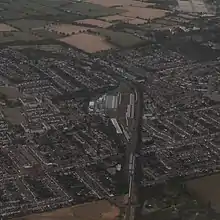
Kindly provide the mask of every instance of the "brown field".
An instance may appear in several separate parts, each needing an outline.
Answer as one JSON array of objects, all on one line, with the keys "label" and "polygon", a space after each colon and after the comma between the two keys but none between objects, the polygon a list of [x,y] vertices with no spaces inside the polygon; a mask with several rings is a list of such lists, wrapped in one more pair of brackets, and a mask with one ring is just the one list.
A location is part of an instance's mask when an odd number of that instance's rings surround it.
[{"label": "brown field", "polygon": [[130,20],[130,18],[120,15],[114,15],[110,16],[102,17],[100,19],[104,20],[109,22],[122,21],[126,22]]},{"label": "brown field", "polygon": [[192,180],[186,182],[187,189],[193,194],[197,196],[199,200],[201,200],[204,204],[208,204],[210,201],[212,206],[216,211],[220,212],[220,174],[215,174],[213,175],[204,177]]},{"label": "brown field", "polygon": [[153,19],[163,17],[166,15],[167,11],[158,9],[148,8],[134,7],[128,6],[123,7],[127,12],[124,13],[121,15],[134,18],[147,19]]},{"label": "brown field", "polygon": [[18,30],[6,24],[2,23],[0,23],[0,32],[5,32],[16,31]]},{"label": "brown field", "polygon": [[51,25],[47,26],[47,30],[53,31],[57,33],[63,33],[67,35],[75,34],[85,31],[91,30],[92,28],[80,26],[68,24],[59,24],[55,25]]},{"label": "brown field", "polygon": [[94,19],[87,19],[83,20],[80,20],[76,21],[76,23],[81,24],[85,24],[92,25],[97,27],[106,28],[110,27],[112,24],[108,22],[100,20]]},{"label": "brown field", "polygon": [[25,217],[14,219],[17,220],[62,220],[60,219],[67,220],[114,220],[119,214],[119,209],[116,207],[110,205],[110,203],[104,200],[105,201],[101,201],[89,203],[68,208],[58,209],[58,210],[46,213],[39,214],[35,214]]},{"label": "brown field", "polygon": [[84,52],[93,53],[98,52],[104,50],[108,50],[112,48],[113,48],[113,46],[106,42],[105,39],[99,36],[89,34],[85,34],[84,33],[80,34],[74,35],[60,39],[60,41],[64,42],[79,49],[86,51]]}]

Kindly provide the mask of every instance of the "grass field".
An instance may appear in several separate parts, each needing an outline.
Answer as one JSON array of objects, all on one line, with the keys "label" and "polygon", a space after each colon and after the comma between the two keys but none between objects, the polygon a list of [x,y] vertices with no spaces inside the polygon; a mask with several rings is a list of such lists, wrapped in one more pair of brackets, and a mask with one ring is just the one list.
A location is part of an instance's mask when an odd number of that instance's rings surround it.
[{"label": "grass field", "polygon": [[42,28],[51,23],[51,22],[46,21],[42,20],[31,20],[25,19],[22,19],[18,20],[8,21],[7,23],[13,27],[14,27],[22,31],[29,31],[33,29],[40,28]]},{"label": "grass field", "polygon": [[59,34],[59,33],[63,33],[65,35],[69,35],[76,34],[78,33],[87,31],[93,29],[89,27],[77,26],[79,25],[65,24],[51,24],[53,25],[48,25],[46,28],[47,30],[55,32]]},{"label": "grass field", "polygon": [[23,32],[0,32],[0,44],[5,43],[7,43],[15,41],[24,41],[28,42],[29,41],[34,41],[39,40],[42,38],[32,35],[34,34]]},{"label": "grass field", "polygon": [[76,2],[78,3],[69,4],[65,6],[61,7],[61,9],[67,12],[69,12],[86,16],[90,18],[94,18],[102,16],[116,15],[115,14],[124,12],[124,10],[120,9],[103,7],[103,6],[96,4],[89,3],[85,2]]},{"label": "grass field", "polygon": [[219,213],[220,213],[220,174],[215,174],[213,175],[204,177],[192,180],[186,182],[186,186],[189,192],[190,192],[194,195],[196,195],[199,200],[200,201],[205,204],[207,205],[210,202],[213,208]]},{"label": "grass field", "polygon": [[142,43],[144,41],[139,38],[131,34],[122,32],[116,32],[111,30],[105,29],[101,29],[99,28],[95,30],[95,32],[102,36],[106,38],[106,40],[115,45],[119,47],[125,48],[129,47],[133,47]]},{"label": "grass field", "polygon": [[15,19],[21,19],[24,15],[25,14],[18,11],[11,10],[7,11],[9,10],[4,10],[0,12],[0,16],[4,19],[2,20]]},{"label": "grass field", "polygon": [[110,22],[122,21],[125,22],[129,21],[130,19],[131,18],[120,15],[111,15],[113,16],[100,17],[99,19]]},{"label": "grass field", "polygon": [[76,21],[76,23],[84,25],[89,25],[97,27],[106,28],[110,27],[112,24],[113,23],[109,23],[109,22],[96,19],[83,19],[85,20],[80,20]]},{"label": "grass field", "polygon": [[39,38],[46,39],[57,39],[65,36],[64,34],[53,32],[43,29],[36,29],[31,32],[31,33],[37,37]]}]

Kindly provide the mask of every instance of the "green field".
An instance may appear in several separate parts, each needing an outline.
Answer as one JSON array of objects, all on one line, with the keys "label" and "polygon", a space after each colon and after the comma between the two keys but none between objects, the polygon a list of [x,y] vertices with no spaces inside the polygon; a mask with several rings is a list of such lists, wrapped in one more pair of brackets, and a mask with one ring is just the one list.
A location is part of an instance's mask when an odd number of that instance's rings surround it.
[{"label": "green field", "polygon": [[47,25],[48,24],[52,23],[47,21],[41,20],[31,20],[25,19],[21,19],[19,20],[8,21],[7,23],[13,27],[22,31],[30,31],[32,29],[41,28]]},{"label": "green field", "polygon": [[65,36],[66,35],[59,34],[55,32],[51,32],[44,29],[38,29],[40,30],[36,30],[32,31],[33,34],[41,38],[46,39],[57,39]]},{"label": "green field", "polygon": [[[63,1],[59,0],[41,0],[37,1],[19,0],[12,0],[8,2],[0,4],[1,11],[0,12],[0,16],[5,20],[10,20],[24,18],[29,18],[33,19],[39,17],[41,20],[49,16],[52,21],[57,19],[66,21],[66,17],[68,17],[70,22],[74,20],[76,15],[81,15],[82,19],[85,17],[92,18],[102,16],[115,15],[115,14],[123,12],[123,10],[112,8],[103,7],[103,6],[90,3],[82,2],[67,1],[67,0]],[[58,16],[59,18],[55,17]]]},{"label": "green field", "polygon": [[32,35],[31,33],[21,32],[12,32],[4,33],[0,32],[0,44],[13,42],[14,41],[26,41],[24,42],[33,41],[39,40],[42,38]]},{"label": "green field", "polygon": [[76,2],[78,3],[74,3],[63,6],[60,8],[63,10],[70,13],[77,14],[91,18],[99,17],[103,16],[114,15],[123,12],[123,10],[118,9],[114,8],[110,8],[104,7],[103,6],[90,3],[82,2]]},{"label": "green field", "polygon": [[[45,5],[51,7],[59,7],[63,5],[69,4],[70,1],[68,0],[38,0],[37,2],[38,4]],[[75,2],[73,1],[72,1],[70,2]]]},{"label": "green field", "polygon": [[107,29],[103,29],[99,28],[95,30],[95,32],[102,36],[104,36],[106,39],[108,41],[114,45],[118,46],[119,47],[125,48],[129,47],[133,47],[142,43],[144,43],[145,42],[141,39],[131,34],[122,32],[115,31]]}]

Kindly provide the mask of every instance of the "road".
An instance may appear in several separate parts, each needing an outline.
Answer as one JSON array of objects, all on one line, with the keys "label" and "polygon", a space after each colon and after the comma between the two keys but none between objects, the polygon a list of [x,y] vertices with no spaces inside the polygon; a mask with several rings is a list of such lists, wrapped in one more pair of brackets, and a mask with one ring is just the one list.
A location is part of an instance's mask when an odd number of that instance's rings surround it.
[{"label": "road", "polygon": [[141,140],[141,131],[143,108],[143,97],[142,92],[139,86],[135,84],[134,86],[135,92],[135,110],[133,123],[132,128],[131,138],[127,148],[127,155],[128,159],[127,166],[127,172],[129,184],[128,203],[126,210],[125,216],[125,220],[133,220],[135,215],[136,199],[137,196],[135,190],[135,174],[136,154],[139,150],[138,148],[140,144]]}]

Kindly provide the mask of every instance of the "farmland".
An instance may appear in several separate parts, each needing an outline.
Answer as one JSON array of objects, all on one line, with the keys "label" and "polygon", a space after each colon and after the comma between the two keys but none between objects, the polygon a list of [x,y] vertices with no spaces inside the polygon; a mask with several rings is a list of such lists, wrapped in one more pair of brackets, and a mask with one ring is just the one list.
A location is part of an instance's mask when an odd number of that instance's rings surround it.
[{"label": "farmland", "polygon": [[147,23],[146,20],[141,19],[137,18],[133,19],[132,19],[128,21],[129,24],[140,25],[138,24],[143,24]]},{"label": "farmland", "polygon": [[65,35],[69,35],[76,34],[81,32],[85,32],[86,31],[91,30],[91,28],[82,26],[78,26],[70,24],[59,24],[53,25],[53,24],[46,27],[47,30],[55,32],[59,34],[60,33]]},{"label": "farmland", "polygon": [[96,4],[89,3],[83,2],[76,2],[78,3],[74,3],[63,6],[60,8],[65,12],[70,12],[68,13],[78,14],[82,16],[86,16],[92,18],[96,18],[102,16],[115,15],[115,14],[123,12],[123,10],[122,9],[110,8],[104,7],[100,5]]},{"label": "farmland", "polygon": [[0,44],[12,42],[17,41],[25,41],[23,42],[36,41],[41,39],[41,38],[37,36],[32,35],[34,34],[23,32],[0,32]]},{"label": "farmland", "polygon": [[128,12],[121,14],[127,17],[137,18],[146,19],[153,19],[163,17],[165,16],[167,11],[158,9],[147,8],[137,7],[126,6],[122,8]]},{"label": "farmland", "polygon": [[112,15],[114,16],[109,16],[98,18],[109,22],[125,21],[124,22],[131,20],[130,19],[130,18],[120,15]]},{"label": "farmland", "polygon": [[107,28],[111,26],[112,24],[108,22],[96,19],[84,19],[86,20],[82,20],[76,21],[76,23],[84,25],[89,25],[103,28]]},{"label": "farmland", "polygon": [[138,45],[144,42],[139,38],[128,33],[121,32],[105,29],[96,29],[95,32],[102,36],[106,38],[106,40],[113,44],[114,45],[122,48],[131,47],[135,47],[133,46]]},{"label": "farmland", "polygon": [[41,38],[42,39],[57,39],[65,36],[65,34],[63,33],[59,33],[54,31],[50,31],[45,29],[36,29],[31,32],[31,33],[37,37]]},{"label": "farmland", "polygon": [[48,25],[49,22],[42,20],[31,20],[25,19],[22,19],[18,20],[8,21],[7,23],[13,27],[14,27],[20,30],[26,32],[24,31],[29,31],[33,29],[42,28],[47,25]]},{"label": "farmland", "polygon": [[[38,2],[23,0],[13,0],[10,2],[2,2],[0,5],[0,15],[2,22],[0,25],[0,44],[14,43],[12,44],[31,42],[46,40],[56,40],[78,48],[91,53],[93,51],[107,50],[114,47],[115,48],[119,47],[123,48],[137,46],[143,41],[132,31],[127,34],[123,23],[134,27],[137,25],[143,25],[149,22],[149,19],[164,17],[167,11],[149,7],[154,6],[154,4],[137,0],[115,0],[111,1],[103,0],[64,1],[56,0],[36,1]],[[83,39],[91,39],[97,43],[96,49],[91,45],[88,50],[83,46],[76,46],[77,39],[81,33],[84,33]],[[100,37],[88,35],[92,32],[96,35],[100,35]],[[71,36],[77,34],[77,37]],[[98,44],[98,38],[100,42]]]},{"label": "farmland", "polygon": [[140,6],[141,7],[145,7],[150,4],[149,3],[141,1],[129,0],[110,0],[112,1],[103,0],[105,1],[101,0],[87,0],[85,1],[91,3],[95,4],[100,5],[107,7],[125,6],[130,6],[128,5],[138,7]]},{"label": "farmland", "polygon": [[64,38],[60,39],[60,41],[61,41],[77,48],[89,53],[93,53],[105,50],[109,50],[109,49],[113,48],[113,46],[106,42],[105,39],[99,36],[89,34],[85,34],[83,33],[81,34],[74,35]]},{"label": "farmland", "polygon": [[130,4],[134,1],[132,0],[113,0],[109,1],[105,0],[106,1],[100,0],[86,0],[87,2],[100,5],[107,7],[123,6],[124,5]]}]

